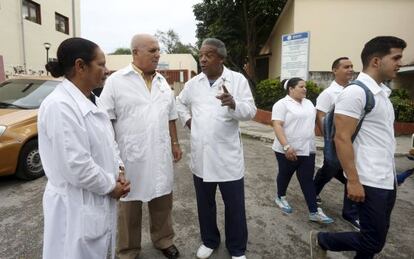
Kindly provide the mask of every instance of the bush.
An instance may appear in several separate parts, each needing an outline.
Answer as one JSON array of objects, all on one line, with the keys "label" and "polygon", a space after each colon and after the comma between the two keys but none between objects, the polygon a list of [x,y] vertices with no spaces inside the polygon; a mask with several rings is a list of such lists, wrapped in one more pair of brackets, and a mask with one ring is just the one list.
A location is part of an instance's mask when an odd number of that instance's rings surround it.
[{"label": "bush", "polygon": [[[280,79],[267,79],[258,83],[256,87],[255,98],[256,103],[257,107],[264,110],[271,111],[273,106],[275,102],[282,98],[286,96],[286,91],[281,84]],[[316,99],[323,89],[315,83],[311,81],[306,81],[307,94],[307,98],[311,100],[316,105]]]},{"label": "bush", "polygon": [[391,102],[393,105],[395,113],[395,121],[402,122],[414,122],[414,103],[409,99],[404,99],[399,96],[400,95],[395,95],[391,97],[390,98]]}]

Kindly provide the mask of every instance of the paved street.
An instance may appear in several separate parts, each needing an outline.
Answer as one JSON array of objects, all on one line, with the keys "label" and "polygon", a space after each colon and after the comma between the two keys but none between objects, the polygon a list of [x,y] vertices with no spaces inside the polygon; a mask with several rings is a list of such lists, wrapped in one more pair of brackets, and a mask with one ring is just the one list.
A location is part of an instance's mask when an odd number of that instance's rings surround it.
[{"label": "paved street", "polygon": [[[248,220],[249,238],[247,257],[268,259],[279,258],[309,258],[308,234],[311,229],[342,231],[348,231],[352,229],[340,217],[343,187],[336,181],[329,183],[322,194],[323,208],[327,214],[335,219],[335,223],[329,226],[322,226],[308,221],[306,205],[296,178],[293,178],[288,191],[288,198],[294,210],[293,214],[288,216],[282,214],[273,201],[275,189],[276,163],[270,144],[244,136],[243,140],[245,152],[247,170],[245,180],[247,216]],[[40,258],[41,254],[43,221],[41,200],[46,181],[45,177],[29,182],[22,182],[10,177],[0,178],[0,259],[17,258]],[[182,258],[195,258],[195,252],[200,243],[194,189],[192,183],[192,176],[188,168],[189,150],[188,134],[180,129],[181,143],[185,153],[184,159],[176,165],[175,185],[174,194],[174,219],[176,234],[176,244],[180,250]],[[399,189],[396,205],[392,217],[390,232],[385,249],[377,258],[414,258],[414,176]],[[144,211],[143,248],[140,258],[146,258],[151,259],[164,258],[161,253],[153,248],[149,239],[148,230],[147,207]],[[224,234],[223,204],[219,192],[217,196],[218,206],[218,219],[220,231]],[[221,245],[211,258],[230,258],[225,248],[223,235]],[[397,157],[397,166],[399,170],[408,168],[413,166],[411,161],[403,157]],[[352,258],[353,253],[329,253],[330,258]],[[319,154],[317,164],[322,160]]]}]

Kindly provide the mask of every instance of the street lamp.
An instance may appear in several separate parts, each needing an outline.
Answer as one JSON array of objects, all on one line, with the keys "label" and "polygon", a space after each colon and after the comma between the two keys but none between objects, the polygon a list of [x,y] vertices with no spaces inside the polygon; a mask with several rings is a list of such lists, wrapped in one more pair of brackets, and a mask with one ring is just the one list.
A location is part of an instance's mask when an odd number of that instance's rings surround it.
[{"label": "street lamp", "polygon": [[[49,50],[51,46],[51,44],[47,42],[43,43],[43,44],[46,50],[46,64],[48,63],[49,59]],[[46,71],[47,75],[49,74],[48,71]]]}]

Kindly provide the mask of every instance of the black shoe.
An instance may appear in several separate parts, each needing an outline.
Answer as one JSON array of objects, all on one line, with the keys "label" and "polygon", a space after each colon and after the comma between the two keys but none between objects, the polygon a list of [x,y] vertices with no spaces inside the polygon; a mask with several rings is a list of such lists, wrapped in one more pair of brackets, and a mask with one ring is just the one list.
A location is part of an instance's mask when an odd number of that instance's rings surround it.
[{"label": "black shoe", "polygon": [[351,224],[354,229],[359,232],[360,230],[360,228],[359,219],[352,219],[344,217],[342,218],[346,221],[350,224]]},{"label": "black shoe", "polygon": [[179,257],[179,252],[176,246],[175,245],[171,245],[170,247],[163,249],[161,249],[162,252],[166,258],[171,259],[175,259]]}]

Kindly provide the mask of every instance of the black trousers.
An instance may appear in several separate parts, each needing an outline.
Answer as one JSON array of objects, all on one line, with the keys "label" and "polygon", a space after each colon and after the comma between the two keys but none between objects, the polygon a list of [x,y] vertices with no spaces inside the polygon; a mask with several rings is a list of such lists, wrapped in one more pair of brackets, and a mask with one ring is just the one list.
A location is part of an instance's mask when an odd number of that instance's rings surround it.
[{"label": "black trousers", "polygon": [[318,196],[324,187],[331,179],[335,178],[339,181],[344,184],[344,193],[343,204],[342,215],[344,219],[351,220],[358,220],[358,210],[356,204],[347,198],[346,189],[346,183],[347,181],[343,174],[343,170],[341,169],[333,168],[324,160],[323,166],[318,170],[314,178],[314,182],[316,194]]},{"label": "black trousers", "polygon": [[194,184],[196,193],[197,201],[198,215],[202,242],[206,246],[213,249],[218,247],[220,243],[220,234],[217,225],[217,218],[216,201],[215,199],[217,186],[219,187],[223,200],[225,208],[225,226],[226,246],[229,252],[233,256],[241,256],[245,254],[247,243],[248,234],[245,211],[244,182],[244,178],[235,181],[221,182],[204,182],[203,179],[193,175]]},{"label": "black trousers", "polygon": [[298,180],[309,210],[309,212],[313,213],[317,212],[316,194],[313,182],[314,169],[315,165],[315,154],[309,154],[309,156],[297,156],[298,159],[295,161],[291,161],[287,159],[283,153],[275,152],[276,157],[278,164],[279,172],[276,179],[277,185],[277,193],[278,197],[285,196],[288,186],[293,175],[296,170],[296,176]]},{"label": "black trousers", "polygon": [[336,251],[356,251],[355,259],[368,259],[373,258],[375,254],[379,253],[385,245],[386,238],[390,224],[390,218],[396,197],[396,190],[389,190],[371,187],[367,186],[363,186],[365,191],[365,201],[361,203],[358,203],[358,208],[360,224],[360,232],[343,232],[335,233],[323,232],[319,233],[318,238],[319,245],[325,250]]}]

